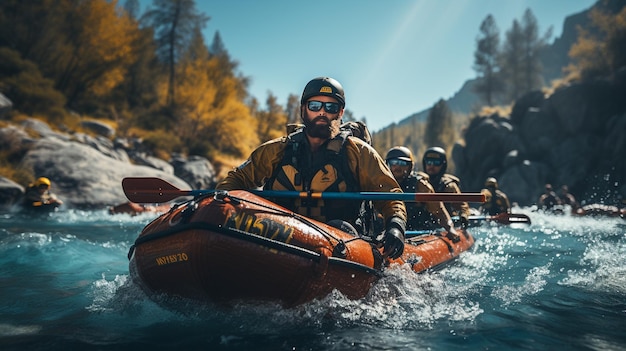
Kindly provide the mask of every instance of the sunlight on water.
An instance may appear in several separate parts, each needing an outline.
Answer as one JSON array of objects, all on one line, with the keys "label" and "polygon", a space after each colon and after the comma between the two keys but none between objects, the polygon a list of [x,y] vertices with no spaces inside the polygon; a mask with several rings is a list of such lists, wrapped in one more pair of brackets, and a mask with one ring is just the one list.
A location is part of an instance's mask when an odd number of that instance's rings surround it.
[{"label": "sunlight on water", "polygon": [[547,283],[544,277],[550,273],[548,267],[537,267],[532,269],[521,284],[517,285],[505,285],[500,287],[496,287],[493,292],[493,296],[501,300],[504,306],[521,302],[524,297],[534,295],[542,291],[544,287]]},{"label": "sunlight on water", "polygon": [[[226,313],[209,306],[198,307],[193,302],[177,301],[168,303],[172,309],[165,308],[161,313],[190,317],[233,320],[245,315],[248,321],[258,319],[264,323],[252,323],[258,333],[264,329],[289,328],[294,324],[324,325],[328,323],[338,326],[374,325],[390,329],[430,329],[442,322],[457,321],[474,322],[484,311],[479,298],[485,294],[492,297],[501,306],[515,305],[543,291],[555,267],[553,262],[568,256],[569,249],[558,243],[565,236],[570,240],[576,240],[606,223],[592,219],[532,213],[533,225],[515,229],[488,225],[473,230],[478,240],[474,248],[454,263],[440,271],[416,275],[406,266],[387,270],[384,277],[372,289],[366,298],[357,301],[349,300],[336,291],[325,298],[290,309],[283,309],[273,304],[237,305]],[[590,246],[579,265],[583,266],[582,271],[573,270],[559,283],[567,285],[584,285],[601,278],[607,283],[605,288],[624,289],[624,248],[606,244],[601,246]],[[114,313],[120,309],[140,311],[148,306],[158,309],[142,291],[130,282],[127,275],[115,275],[110,278],[103,276],[92,284],[93,302],[85,309],[95,313]],[[138,218],[122,218],[133,222]],[[590,275],[588,269],[594,269],[594,274]],[[602,226],[602,232],[606,235],[606,228]]]},{"label": "sunlight on water", "polygon": [[[139,343],[176,345],[167,340],[190,339],[186,345],[203,345],[206,341],[226,347],[237,345],[242,349],[255,348],[259,337],[274,349],[287,345],[300,345],[302,335],[309,340],[310,349],[329,347],[372,349],[386,345],[390,348],[408,349],[429,338],[423,348],[431,348],[450,338],[476,331],[480,336],[467,346],[479,349],[507,345],[495,340],[485,345],[482,340],[499,331],[513,338],[558,340],[563,332],[542,330],[584,321],[576,311],[583,309],[595,318],[592,323],[601,324],[608,312],[611,317],[607,322],[615,325],[616,316],[609,313],[616,308],[626,309],[621,301],[626,294],[626,227],[622,219],[559,216],[518,209],[532,218],[532,225],[500,226],[488,223],[470,230],[477,239],[474,248],[440,270],[415,275],[406,265],[387,269],[365,298],[353,302],[336,291],[318,300],[289,309],[270,303],[241,303],[227,308],[168,296],[149,297],[129,278],[127,252],[143,227],[154,219],[154,215],[110,215],[105,211],[71,211],[56,213],[37,221],[12,215],[0,217],[0,292],[3,303],[0,307],[0,338],[9,338],[68,335],[77,331],[96,344]],[[591,349],[619,349],[619,336],[606,336],[606,326],[597,328],[580,337],[579,343]],[[611,303],[588,309],[595,301]],[[445,344],[452,349],[466,344]],[[567,337],[578,337],[577,331]]]},{"label": "sunlight on water", "polygon": [[623,239],[617,243],[596,243],[589,246],[585,251],[584,255],[581,260],[581,265],[586,268],[578,270],[570,270],[567,277],[560,282],[565,285],[584,287],[592,291],[606,291],[616,293],[626,294],[626,246]]}]

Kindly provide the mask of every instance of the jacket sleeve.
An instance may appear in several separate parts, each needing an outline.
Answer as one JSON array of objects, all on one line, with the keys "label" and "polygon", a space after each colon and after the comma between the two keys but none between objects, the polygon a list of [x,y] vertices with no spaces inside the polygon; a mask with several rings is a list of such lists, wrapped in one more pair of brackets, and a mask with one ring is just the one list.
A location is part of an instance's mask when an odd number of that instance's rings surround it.
[{"label": "jacket sleeve", "polygon": [[227,176],[223,180],[217,184],[216,189],[220,190],[253,189],[262,187],[265,183],[272,175],[275,167],[283,157],[286,144],[285,138],[279,138],[267,142],[261,145],[251,153],[250,157],[239,166],[233,170],[229,171]]},{"label": "jacket sleeve", "polygon": [[[374,148],[359,139],[352,138],[348,138],[346,142],[346,148],[350,168],[357,179],[361,191],[380,192],[393,192],[402,193],[401,189],[391,172],[385,164],[383,159]],[[374,206],[383,216],[386,224],[393,218],[397,219],[406,224],[407,217],[406,208],[403,201],[399,200],[392,200],[388,201],[374,201]]]}]

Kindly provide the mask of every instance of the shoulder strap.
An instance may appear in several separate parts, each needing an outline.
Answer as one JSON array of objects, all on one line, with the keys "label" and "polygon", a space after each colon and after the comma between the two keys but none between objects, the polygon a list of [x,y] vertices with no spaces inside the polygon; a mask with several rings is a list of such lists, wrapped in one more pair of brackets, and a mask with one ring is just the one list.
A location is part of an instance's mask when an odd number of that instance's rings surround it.
[{"label": "shoulder strap", "polygon": [[456,183],[457,185],[460,183],[460,179],[454,175],[445,173],[442,177],[442,180],[445,185],[447,185],[451,183]]}]

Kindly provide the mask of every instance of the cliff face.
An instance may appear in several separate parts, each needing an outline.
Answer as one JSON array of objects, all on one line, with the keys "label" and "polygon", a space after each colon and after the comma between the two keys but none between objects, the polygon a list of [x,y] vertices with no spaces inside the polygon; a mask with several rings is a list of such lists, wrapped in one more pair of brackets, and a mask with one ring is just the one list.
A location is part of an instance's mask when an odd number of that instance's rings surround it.
[{"label": "cliff face", "polygon": [[502,190],[509,195],[510,199],[524,206],[534,204],[542,192],[545,182],[556,186],[567,185],[578,198],[587,202],[619,203],[626,195],[626,99],[626,69],[622,69],[614,79],[572,85],[558,90],[547,98],[540,92],[532,92],[517,101],[509,118],[497,116],[478,116],[472,120],[464,136],[465,144],[455,144],[452,154],[458,176],[462,179],[464,191],[475,191],[481,188],[485,179],[490,176],[496,177]]}]

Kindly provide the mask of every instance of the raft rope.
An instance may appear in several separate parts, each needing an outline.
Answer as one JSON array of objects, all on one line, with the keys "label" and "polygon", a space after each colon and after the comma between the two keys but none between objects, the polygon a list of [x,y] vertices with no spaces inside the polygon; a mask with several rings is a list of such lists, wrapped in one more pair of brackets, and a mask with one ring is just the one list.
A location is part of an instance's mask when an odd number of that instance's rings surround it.
[{"label": "raft rope", "polygon": [[274,211],[269,213],[286,216],[294,218],[315,229],[326,239],[331,246],[336,247],[330,239],[334,239],[338,244],[336,245],[343,245],[356,240],[361,240],[372,243],[359,235],[346,241],[336,237],[308,219],[307,217],[290,211],[286,211],[282,209],[262,203],[260,203],[250,200],[241,198],[231,195],[226,192],[215,193],[215,198],[218,200],[228,197],[230,199],[234,200],[238,203],[245,202]]},{"label": "raft rope", "polygon": [[[305,217],[294,212],[288,211],[265,204],[242,198],[230,195],[227,191],[215,191],[198,196],[193,199],[188,201],[185,209],[181,213],[181,220],[173,227],[167,230],[156,232],[138,237],[130,248],[128,254],[128,259],[130,260],[134,252],[136,246],[146,242],[174,234],[180,231],[182,226],[186,229],[207,229],[222,232],[226,231],[235,232],[240,232],[240,230],[233,228],[227,228],[220,226],[200,222],[194,223],[188,223],[192,216],[196,211],[201,200],[209,196],[213,196],[216,201],[223,201],[227,198],[237,205],[246,202],[272,211],[267,213],[286,216],[296,219],[317,230],[327,241],[333,248],[332,255],[339,257],[345,257],[347,248],[346,244],[356,240],[362,240],[371,244],[371,242],[360,236],[345,240],[338,238],[309,220]],[[331,239],[335,239],[335,245]],[[181,202],[180,206],[185,204]]]}]

